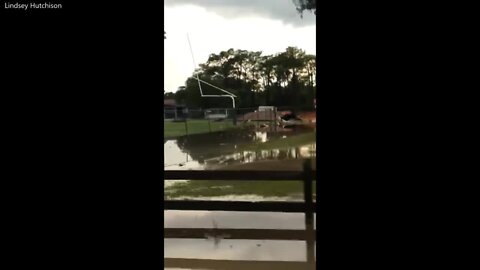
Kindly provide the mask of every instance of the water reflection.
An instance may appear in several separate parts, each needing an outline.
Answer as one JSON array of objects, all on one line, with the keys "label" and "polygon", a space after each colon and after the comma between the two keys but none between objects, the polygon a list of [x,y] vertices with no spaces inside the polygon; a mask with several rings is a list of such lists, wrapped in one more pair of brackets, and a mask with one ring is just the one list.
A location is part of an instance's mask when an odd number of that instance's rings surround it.
[{"label": "water reflection", "polygon": [[198,162],[199,161],[193,159],[186,151],[180,148],[175,140],[167,140],[164,144],[164,165],[165,169],[173,170],[192,169],[202,169],[203,165]]},{"label": "water reflection", "polygon": [[[175,140],[166,140],[164,153],[165,161],[164,165],[166,170],[210,169],[217,169],[225,166],[271,160],[277,160],[300,159],[314,157],[316,156],[316,148],[315,137],[312,129],[300,127],[294,130],[272,132],[267,130],[244,129],[227,132],[221,132],[193,135],[180,137]],[[294,137],[296,136],[309,133],[313,135],[308,137]],[[290,138],[287,143],[282,144],[282,139]],[[268,144],[268,142],[273,142],[273,144]]]},{"label": "water reflection", "polygon": [[[185,136],[172,140],[165,140],[165,170],[206,170],[233,168],[237,165],[261,164],[273,162],[271,169],[286,169],[285,163],[276,163],[284,161],[289,164],[293,160],[300,161],[305,158],[316,157],[315,137],[305,136],[297,140],[291,138],[312,133],[312,129],[303,128],[275,131],[271,129],[263,129],[250,129]],[[184,239],[174,238],[164,239],[166,265],[170,265],[170,269],[315,269],[310,265],[309,267],[287,264],[294,262],[307,262],[307,242],[294,240],[244,240],[206,237],[202,239]],[[199,211],[171,211],[164,211],[164,228],[199,228],[301,230],[306,229],[304,214],[300,213]],[[249,262],[270,262],[266,265],[262,266],[233,267],[229,263],[219,268],[204,266],[210,262],[201,260],[231,260]],[[262,197],[254,195],[231,195],[227,200],[266,200]],[[192,260],[198,262],[202,267],[192,266]],[[166,188],[170,185],[171,181],[165,181]],[[195,199],[208,199],[196,196]],[[289,142],[282,145],[284,139]],[[301,162],[297,163],[301,169]],[[274,262],[284,263],[279,265]],[[308,238],[311,244],[312,239]]]},{"label": "water reflection", "polygon": [[241,163],[241,164],[257,162],[261,161],[276,160],[302,159],[306,158],[315,157],[316,149],[316,144],[311,144],[292,148],[282,149],[261,150],[253,151],[242,151],[231,154],[205,160],[205,169],[217,169],[229,165],[237,164]]},{"label": "water reflection", "polygon": [[[214,223],[219,228],[250,229],[283,229],[302,230],[306,228],[303,213],[285,213],[263,212],[243,212],[231,211],[227,212],[219,211],[186,211],[166,210],[164,213],[164,228],[214,228]],[[314,229],[316,226],[314,217],[314,219]]]},{"label": "water reflection", "polygon": [[[307,242],[296,240],[245,240],[221,239],[216,241],[207,237],[204,239],[164,239],[165,254],[165,258],[171,259],[172,258],[209,260],[223,260],[258,262],[266,261],[279,263],[282,268],[282,262],[307,262]],[[299,230],[303,230],[306,228],[305,223],[304,214],[296,213],[244,212],[200,211],[164,211],[165,219],[164,228],[181,228],[258,229]],[[291,269],[311,269],[311,267],[300,266]],[[266,269],[278,269],[278,264],[273,263],[274,268],[263,268]],[[227,264],[224,269],[230,269]]]},{"label": "water reflection", "polygon": [[204,259],[229,260],[242,260],[265,261],[306,261],[306,241],[267,240],[234,240],[224,239],[216,245],[207,240],[197,239],[164,239],[164,243],[165,251],[164,256],[167,258]]}]

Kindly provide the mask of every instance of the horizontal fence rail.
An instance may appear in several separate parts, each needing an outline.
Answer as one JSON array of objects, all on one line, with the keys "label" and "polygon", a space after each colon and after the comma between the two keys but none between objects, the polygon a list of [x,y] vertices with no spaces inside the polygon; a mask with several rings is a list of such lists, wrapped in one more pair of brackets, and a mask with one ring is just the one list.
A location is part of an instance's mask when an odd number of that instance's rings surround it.
[{"label": "horizontal fence rail", "polygon": [[189,201],[171,200],[164,200],[164,210],[196,210],[219,211],[234,211],[257,212],[284,212],[293,213],[316,212],[315,204],[307,205],[303,202],[279,202],[261,201],[257,202],[241,201],[205,201],[193,200]]},{"label": "horizontal fence rail", "polygon": [[240,171],[218,170],[212,171],[204,170],[206,171],[195,170],[166,170],[164,173],[164,179],[169,180],[226,180],[249,181],[255,180],[258,181],[297,181],[303,179],[308,173],[314,181],[316,178],[316,171],[305,172],[299,171],[248,171],[244,170]]},{"label": "horizontal fence rail", "polygon": [[311,160],[305,160],[302,171],[219,171],[169,170],[164,172],[164,180],[225,180],[248,181],[303,181],[304,202],[296,202],[262,201],[257,202],[247,201],[224,201],[202,200],[164,200],[164,210],[191,210],[224,211],[269,212],[286,212],[305,213],[305,230],[250,229],[206,228],[164,228],[164,238],[209,239],[207,238],[224,239],[273,240],[306,241],[306,262],[274,261],[210,260],[202,259],[164,258],[165,267],[174,268],[205,269],[247,269],[251,270],[260,269],[315,269],[314,246],[316,234],[313,224],[313,215],[316,211],[316,203],[313,199],[312,181],[316,181],[316,171],[311,169]]},{"label": "horizontal fence rail", "polygon": [[197,259],[164,258],[164,268],[174,268],[197,269],[222,270],[226,269],[233,270],[265,270],[269,269],[282,270],[290,270],[294,269],[296,270],[311,269],[315,269],[315,265],[310,262],[275,261],[254,261],[232,260],[219,260]]},{"label": "horizontal fence rail", "polygon": [[197,200],[164,200],[164,210],[195,210],[218,211],[276,212],[289,212],[306,213],[311,220],[312,213],[316,212],[316,205],[313,201],[312,196],[312,181],[316,181],[316,171],[311,169],[311,159],[304,162],[304,171],[244,171],[222,170],[170,170],[164,171],[164,180],[189,180],[193,181],[200,180],[222,180],[245,181],[302,181],[304,184],[304,202],[294,202],[262,201],[258,202],[246,201],[229,201]]},{"label": "horizontal fence rail", "polygon": [[316,238],[316,231],[301,230],[259,229],[219,229],[189,228],[164,228],[164,238],[178,238],[201,239],[216,237],[223,239],[237,239],[260,240],[291,240],[304,241]]}]

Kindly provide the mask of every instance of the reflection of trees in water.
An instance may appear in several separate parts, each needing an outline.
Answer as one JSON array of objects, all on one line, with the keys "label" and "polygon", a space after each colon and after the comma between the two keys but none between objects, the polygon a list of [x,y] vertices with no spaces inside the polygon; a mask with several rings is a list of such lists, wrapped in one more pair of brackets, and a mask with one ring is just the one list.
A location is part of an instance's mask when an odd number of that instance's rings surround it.
[{"label": "reflection of trees in water", "polygon": [[283,149],[244,151],[240,152],[236,151],[236,145],[242,145],[251,143],[255,141],[277,138],[282,137],[284,133],[272,132],[256,132],[252,129],[245,129],[241,130],[236,130],[228,132],[220,132],[199,134],[181,137],[177,139],[177,144],[180,149],[188,154],[192,159],[197,161],[202,164],[206,162],[212,164],[219,164],[226,165],[236,163],[243,163],[273,159],[278,160],[302,158],[307,157],[305,154],[301,155],[301,146]]},{"label": "reflection of trees in water", "polygon": [[192,158],[200,163],[203,163],[205,159],[216,157],[223,154],[229,154],[235,152],[235,145],[240,144],[245,144],[253,141],[253,133],[248,130],[236,130],[236,132],[220,132],[199,134],[181,137],[177,139],[177,146],[183,151],[189,154]]},{"label": "reflection of trees in water", "polygon": [[295,147],[284,149],[261,150],[253,151],[243,151],[232,154],[205,160],[207,167],[213,168],[217,166],[221,166],[232,165],[242,163],[248,163],[260,161],[277,160],[282,160],[301,159],[315,156],[315,144],[308,145]]}]

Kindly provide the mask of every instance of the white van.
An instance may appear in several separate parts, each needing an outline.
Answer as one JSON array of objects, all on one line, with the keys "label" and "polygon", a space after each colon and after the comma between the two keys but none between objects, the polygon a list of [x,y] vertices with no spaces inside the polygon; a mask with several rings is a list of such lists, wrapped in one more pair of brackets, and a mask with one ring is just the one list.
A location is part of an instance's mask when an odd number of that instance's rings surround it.
[{"label": "white van", "polygon": [[258,109],[259,112],[270,111],[276,111],[276,107],[274,106],[259,106]]}]

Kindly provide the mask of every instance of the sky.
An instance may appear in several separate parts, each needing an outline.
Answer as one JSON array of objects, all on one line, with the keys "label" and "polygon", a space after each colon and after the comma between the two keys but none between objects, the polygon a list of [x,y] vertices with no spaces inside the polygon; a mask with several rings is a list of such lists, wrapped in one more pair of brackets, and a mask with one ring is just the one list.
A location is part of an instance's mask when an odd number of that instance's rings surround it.
[{"label": "sky", "polygon": [[[292,0],[165,0],[165,7],[164,26],[166,33],[164,57],[165,57],[164,66],[165,77],[164,88],[165,92],[175,92],[179,86],[184,86],[187,79],[198,65],[206,62],[210,54],[227,50],[231,48],[253,51],[262,51],[263,55],[272,54],[284,51],[289,46],[295,46],[304,50],[309,54],[316,54],[316,34],[315,15],[308,11],[303,13],[303,19],[296,10]],[[189,36],[196,66],[194,65],[188,41],[187,36]]]}]

